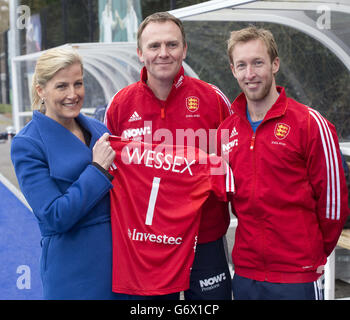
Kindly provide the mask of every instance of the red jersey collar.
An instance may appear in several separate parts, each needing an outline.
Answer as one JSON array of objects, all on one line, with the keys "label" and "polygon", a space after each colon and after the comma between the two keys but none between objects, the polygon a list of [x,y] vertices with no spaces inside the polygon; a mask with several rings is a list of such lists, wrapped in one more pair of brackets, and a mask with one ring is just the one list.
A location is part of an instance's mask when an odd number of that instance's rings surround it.
[{"label": "red jersey collar", "polygon": [[[175,77],[173,83],[173,85],[177,88],[179,88],[183,83],[185,78],[184,77],[184,69],[182,65],[178,73]],[[143,67],[141,71],[141,74],[140,79],[143,84],[146,84],[148,76],[146,67]]]},{"label": "red jersey collar", "polygon": [[[276,86],[279,96],[278,98],[267,113],[264,120],[280,116],[284,114],[287,107],[287,98],[284,87],[278,86]],[[246,98],[244,93],[242,92],[235,100],[232,105],[233,111],[241,116],[245,118],[246,116],[246,109],[247,103]]]}]

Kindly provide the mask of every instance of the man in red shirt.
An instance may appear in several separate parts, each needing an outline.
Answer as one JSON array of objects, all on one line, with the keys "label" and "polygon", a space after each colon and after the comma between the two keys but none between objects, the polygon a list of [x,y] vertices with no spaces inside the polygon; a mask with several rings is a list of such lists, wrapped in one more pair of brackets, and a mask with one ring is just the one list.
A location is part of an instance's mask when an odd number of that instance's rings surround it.
[{"label": "man in red shirt", "polygon": [[[138,31],[138,47],[137,52],[140,60],[145,66],[141,72],[141,80],[119,91],[112,99],[107,108],[105,122],[112,134],[136,140],[142,140],[146,142],[196,146],[208,153],[215,151],[213,143],[217,126],[230,114],[230,103],[221,91],[217,88],[200,80],[186,76],[182,64],[187,52],[187,47],[184,30],[181,21],[167,12],[154,14],[146,18],[141,24]],[[197,249],[191,274],[190,289],[185,292],[185,299],[231,299],[231,281],[223,243],[230,220],[227,203],[218,201],[212,194],[203,205],[203,212],[200,224]],[[205,280],[215,277],[221,274],[225,274],[215,286],[207,286]]]},{"label": "man in red shirt", "polygon": [[287,97],[284,88],[276,86],[275,77],[280,65],[276,44],[272,34],[267,30],[250,27],[232,32],[228,44],[228,51],[232,72],[243,92],[237,98],[232,105],[234,114],[225,120],[218,129],[218,146],[221,146],[221,155],[227,159],[233,171],[237,191],[233,200],[233,207],[238,219],[234,248],[232,254],[235,272],[232,284],[234,299],[322,299],[322,289],[316,281],[320,278],[328,256],[336,245],[349,211],[347,203],[347,190],[335,127],[315,110]]}]

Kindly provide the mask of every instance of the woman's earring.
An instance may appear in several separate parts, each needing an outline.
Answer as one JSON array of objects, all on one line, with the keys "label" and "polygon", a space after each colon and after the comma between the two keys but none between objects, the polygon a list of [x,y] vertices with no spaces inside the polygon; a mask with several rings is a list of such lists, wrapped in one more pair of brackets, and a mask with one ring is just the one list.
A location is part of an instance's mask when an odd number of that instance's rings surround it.
[{"label": "woman's earring", "polygon": [[41,105],[39,109],[40,112],[44,114],[46,113],[46,109],[45,102],[44,98],[41,98]]}]

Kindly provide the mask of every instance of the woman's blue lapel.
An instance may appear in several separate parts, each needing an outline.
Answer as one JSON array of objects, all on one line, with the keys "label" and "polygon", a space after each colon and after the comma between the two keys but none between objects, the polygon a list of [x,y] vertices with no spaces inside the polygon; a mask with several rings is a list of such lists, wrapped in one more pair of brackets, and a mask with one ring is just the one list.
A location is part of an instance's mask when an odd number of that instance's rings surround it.
[{"label": "woman's blue lapel", "polygon": [[92,147],[98,138],[94,128],[89,125],[86,117],[80,114],[77,119],[84,127],[90,131],[92,136],[90,147],[88,147],[72,133],[64,127],[54,120],[37,111],[35,111],[33,115],[33,121],[37,122],[38,126],[38,130],[45,147],[51,176],[55,178],[71,182],[75,181],[79,177],[81,173],[92,160]]}]

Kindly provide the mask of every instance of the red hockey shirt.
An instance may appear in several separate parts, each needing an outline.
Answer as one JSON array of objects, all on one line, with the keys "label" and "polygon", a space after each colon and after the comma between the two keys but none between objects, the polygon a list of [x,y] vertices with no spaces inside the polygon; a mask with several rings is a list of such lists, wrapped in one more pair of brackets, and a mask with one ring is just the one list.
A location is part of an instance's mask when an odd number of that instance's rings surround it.
[{"label": "red hockey shirt", "polygon": [[227,201],[227,192],[234,192],[234,186],[232,173],[227,164],[219,157],[215,155],[210,156],[198,148],[168,145],[153,145],[112,136],[110,138],[111,145],[116,152],[116,158],[110,172],[115,177],[113,181],[114,187],[111,193],[111,215],[113,239],[113,292],[140,295],[162,295],[185,290],[189,288],[190,271],[194,257],[201,214],[201,207],[208,197],[213,194],[222,201]]}]

